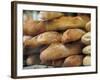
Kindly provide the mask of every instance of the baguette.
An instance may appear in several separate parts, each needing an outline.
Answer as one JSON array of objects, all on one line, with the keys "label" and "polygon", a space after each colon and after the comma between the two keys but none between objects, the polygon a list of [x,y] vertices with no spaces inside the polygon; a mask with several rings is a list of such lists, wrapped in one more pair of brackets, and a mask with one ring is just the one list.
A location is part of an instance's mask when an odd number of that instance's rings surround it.
[{"label": "baguette", "polygon": [[45,32],[36,36],[31,39],[24,42],[25,47],[26,46],[29,46],[33,47],[33,48],[38,46],[41,45],[46,45],[57,42],[61,42],[61,36],[63,36],[59,33],[54,31],[48,31],[50,32]]},{"label": "baguette", "polygon": [[59,59],[67,57],[71,55],[78,54],[82,53],[81,52],[81,48],[82,50],[81,44],[75,44],[77,43],[73,44],[70,44],[64,45],[61,43],[52,43],[50,46],[40,53],[40,60],[44,62],[46,61]]},{"label": "baguette", "polygon": [[55,19],[49,22],[45,22],[46,30],[48,31],[52,30],[50,31],[55,30],[64,30],[72,28],[84,28],[85,24],[82,18],[78,16],[76,17],[67,17],[69,16],[65,17],[67,16],[63,16],[58,19]]}]

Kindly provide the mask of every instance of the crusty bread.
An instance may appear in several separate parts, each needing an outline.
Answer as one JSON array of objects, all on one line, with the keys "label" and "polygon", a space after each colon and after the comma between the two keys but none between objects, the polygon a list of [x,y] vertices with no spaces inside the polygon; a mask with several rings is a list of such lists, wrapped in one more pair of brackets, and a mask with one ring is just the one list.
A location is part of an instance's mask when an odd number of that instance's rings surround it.
[{"label": "crusty bread", "polygon": [[79,40],[80,38],[81,40],[81,38],[85,33],[86,32],[80,29],[69,29],[67,30],[63,33],[62,40],[63,43],[66,43]]},{"label": "crusty bread", "polygon": [[84,57],[83,61],[83,65],[88,66],[92,65],[91,64],[91,56],[88,56]]},{"label": "crusty bread", "polygon": [[48,31],[50,32],[45,32],[36,36],[31,39],[24,42],[25,47],[26,46],[37,47],[37,46],[47,44],[47,45],[55,42],[61,42],[61,36],[63,36],[59,33],[54,31]]},{"label": "crusty bread", "polygon": [[83,61],[82,55],[74,55],[67,57],[64,62],[63,65],[63,66],[70,67],[74,66],[78,66],[82,65],[82,61]]},{"label": "crusty bread", "polygon": [[63,16],[58,19],[55,19],[49,22],[47,22],[45,23],[46,29],[47,31],[54,30],[64,30],[72,28],[84,28],[85,24],[82,18],[78,16],[77,17],[73,17]]},{"label": "crusty bread", "polygon": [[81,39],[82,43],[84,43],[86,45],[90,45],[91,43],[91,32],[88,32],[82,36]]},{"label": "crusty bread", "polygon": [[79,54],[81,53],[81,44],[75,44],[77,43],[73,44],[68,44],[64,45],[61,43],[52,43],[50,46],[40,53],[40,57],[41,61],[45,61],[43,62],[50,60],[54,60],[64,58],[70,56],[70,55]]}]

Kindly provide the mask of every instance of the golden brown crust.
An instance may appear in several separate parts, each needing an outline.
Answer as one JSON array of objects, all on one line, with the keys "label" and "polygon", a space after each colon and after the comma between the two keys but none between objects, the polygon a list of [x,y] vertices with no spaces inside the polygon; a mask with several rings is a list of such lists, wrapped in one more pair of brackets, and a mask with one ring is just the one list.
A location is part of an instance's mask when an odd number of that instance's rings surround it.
[{"label": "golden brown crust", "polygon": [[70,67],[74,66],[78,66],[82,65],[82,60],[83,62],[82,55],[73,55],[68,57],[67,57],[64,62],[63,65],[63,66]]},{"label": "golden brown crust", "polygon": [[67,30],[63,33],[62,40],[63,43],[66,43],[74,41],[81,39],[82,35],[86,34],[84,33],[86,32],[80,29],[69,29]]},{"label": "golden brown crust", "polygon": [[46,49],[41,53],[40,52],[40,57],[41,61],[52,60],[59,59],[60,58],[67,57],[65,56],[67,51],[67,50],[65,46],[63,44],[59,43],[54,43],[52,44]]},{"label": "golden brown crust", "polygon": [[48,44],[46,45],[57,42],[61,42],[61,36],[63,36],[59,33],[54,31],[48,31],[50,32],[45,32],[36,36],[31,39],[24,42],[25,47],[26,46],[30,46],[33,47],[33,48],[38,46],[41,45]]},{"label": "golden brown crust", "polygon": [[81,45],[79,44],[66,44],[66,46],[60,43],[52,43],[49,47],[40,53],[40,57],[41,61],[55,60],[58,59],[64,58],[70,56],[70,55],[79,54],[81,53]]},{"label": "golden brown crust", "polygon": [[34,36],[41,33],[45,31],[45,27],[43,26],[45,26],[43,22],[35,21],[34,22],[31,18],[29,21],[28,19],[25,23],[24,21],[23,29],[24,35],[27,35]]},{"label": "golden brown crust", "polygon": [[63,16],[58,19],[55,19],[50,22],[46,23],[45,22],[46,29],[47,31],[52,30],[64,30],[72,28],[82,28],[86,25],[85,24],[82,18],[78,16],[76,17],[70,17],[72,16],[68,17],[69,16],[65,17],[67,16]]},{"label": "golden brown crust", "polygon": [[43,33],[39,35],[38,34],[37,41],[38,42],[41,44],[48,44],[56,42],[61,42],[61,37],[63,36],[59,33],[54,31],[51,31]]},{"label": "golden brown crust", "polygon": [[[91,28],[90,17],[91,19],[90,14],[79,13],[73,14],[75,13],[67,13],[57,12],[45,11],[41,12],[40,10],[40,14],[41,16],[40,18],[41,20],[37,19],[39,20],[34,19],[36,20],[31,19],[33,18],[33,17],[29,15],[24,15],[23,22],[23,30],[24,36],[23,40],[24,50],[25,48],[24,53],[28,53],[23,55],[25,56],[25,65],[41,64],[46,65],[46,67],[50,66],[55,67],[64,67],[62,66],[68,67],[77,66],[81,66],[83,62],[84,67],[86,65],[90,65],[91,62],[90,57],[91,54],[89,53],[91,52],[90,47],[90,42],[91,42],[90,35]],[[38,55],[33,55],[36,53],[38,53]],[[90,56],[88,57],[83,57],[85,56]],[[88,45],[89,45],[89,46],[85,46]],[[35,61],[36,59],[36,63]],[[89,33],[86,33],[87,32]],[[30,37],[31,36],[33,37]]]}]

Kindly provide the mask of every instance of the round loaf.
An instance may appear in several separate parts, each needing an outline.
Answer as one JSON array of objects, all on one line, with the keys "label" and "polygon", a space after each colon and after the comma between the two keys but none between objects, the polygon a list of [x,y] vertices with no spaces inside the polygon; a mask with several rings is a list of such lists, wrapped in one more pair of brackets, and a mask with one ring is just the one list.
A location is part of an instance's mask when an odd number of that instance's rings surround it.
[{"label": "round loaf", "polygon": [[91,57],[89,56],[85,56],[87,57],[84,57],[83,61],[83,65],[88,66],[92,65],[91,64]]},{"label": "round loaf", "polygon": [[91,32],[87,32],[89,33],[84,34],[81,39],[82,43],[84,43],[86,45],[90,45],[91,41]]},{"label": "round loaf", "polygon": [[90,54],[91,52],[91,46],[89,45],[87,46],[85,48],[84,47],[82,51],[83,53],[84,54]]}]

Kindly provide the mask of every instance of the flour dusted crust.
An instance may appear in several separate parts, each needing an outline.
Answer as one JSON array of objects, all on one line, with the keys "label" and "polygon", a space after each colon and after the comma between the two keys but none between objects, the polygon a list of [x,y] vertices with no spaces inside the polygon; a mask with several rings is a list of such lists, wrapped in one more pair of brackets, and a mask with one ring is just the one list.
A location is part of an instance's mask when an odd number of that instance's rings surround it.
[{"label": "flour dusted crust", "polygon": [[83,65],[88,66],[92,65],[91,64],[91,56],[88,56],[84,57],[83,61]]},{"label": "flour dusted crust", "polygon": [[91,32],[87,32],[87,33],[83,35],[81,39],[82,43],[84,43],[86,45],[90,45],[91,43]]},{"label": "flour dusted crust", "polygon": [[91,53],[91,45],[87,45],[89,46],[84,47],[82,51],[84,53],[82,54],[86,54],[90,55]]}]

